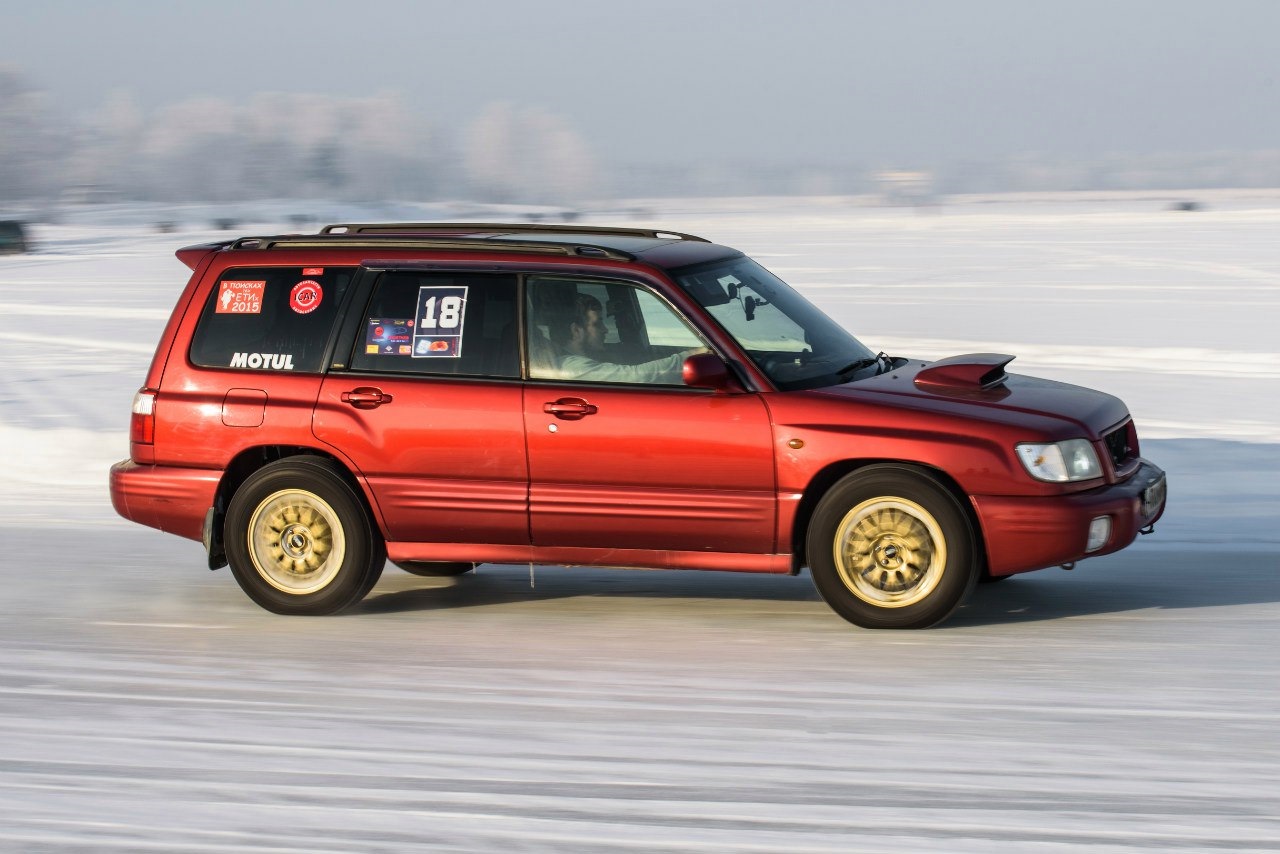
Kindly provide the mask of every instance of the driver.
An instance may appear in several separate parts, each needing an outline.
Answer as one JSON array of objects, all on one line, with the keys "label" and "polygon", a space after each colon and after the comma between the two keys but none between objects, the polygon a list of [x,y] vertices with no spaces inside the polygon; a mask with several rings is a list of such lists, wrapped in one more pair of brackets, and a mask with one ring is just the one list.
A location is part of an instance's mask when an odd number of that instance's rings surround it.
[{"label": "driver", "polygon": [[562,351],[559,361],[559,378],[605,382],[676,384],[682,383],[682,366],[687,357],[706,350],[699,348],[683,350],[662,358],[638,364],[619,364],[601,360],[605,353],[604,340],[607,330],[603,318],[603,306],[595,296],[580,293],[575,296],[572,314],[561,319],[551,331]]}]

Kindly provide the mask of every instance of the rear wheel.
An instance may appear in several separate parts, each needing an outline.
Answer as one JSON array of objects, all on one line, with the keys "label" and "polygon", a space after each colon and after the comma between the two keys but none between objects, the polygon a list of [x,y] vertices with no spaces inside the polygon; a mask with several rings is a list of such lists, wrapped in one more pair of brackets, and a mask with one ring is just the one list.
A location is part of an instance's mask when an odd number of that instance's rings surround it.
[{"label": "rear wheel", "polygon": [[807,534],[807,552],[814,584],[831,607],[846,620],[865,628],[924,628],[944,620],[964,600],[976,582],[980,566],[973,532],[961,505],[948,490],[932,478],[916,470],[900,466],[874,466],[850,474],[836,484],[818,504]]},{"label": "rear wheel", "polygon": [[448,577],[461,575],[473,570],[477,566],[473,563],[421,561],[393,561],[394,565],[408,573],[426,577]]},{"label": "rear wheel", "polygon": [[224,532],[227,557],[236,580],[248,596],[265,609],[282,614],[314,615],[335,613],[360,601],[376,583],[386,559],[384,542],[373,525],[361,499],[333,464],[315,457],[299,456],[276,462],[255,472],[237,490],[228,507]]}]

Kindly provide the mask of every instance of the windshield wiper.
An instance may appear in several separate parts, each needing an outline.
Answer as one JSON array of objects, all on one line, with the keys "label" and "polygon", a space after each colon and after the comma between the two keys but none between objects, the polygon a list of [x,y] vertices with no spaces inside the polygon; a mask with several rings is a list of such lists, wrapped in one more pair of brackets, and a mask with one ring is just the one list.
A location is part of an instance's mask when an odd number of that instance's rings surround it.
[{"label": "windshield wiper", "polygon": [[[852,374],[867,367],[880,364],[883,360],[887,371],[892,365],[892,360],[885,353],[881,352],[875,356],[863,358],[853,362],[836,372],[837,375],[843,382],[846,375]],[[877,375],[882,372],[878,371]]]}]

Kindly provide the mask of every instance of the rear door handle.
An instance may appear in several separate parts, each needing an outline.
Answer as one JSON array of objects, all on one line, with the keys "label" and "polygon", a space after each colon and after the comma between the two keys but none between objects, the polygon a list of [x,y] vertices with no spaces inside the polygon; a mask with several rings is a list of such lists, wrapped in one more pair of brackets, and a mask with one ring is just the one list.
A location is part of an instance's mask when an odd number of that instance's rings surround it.
[{"label": "rear door handle", "polygon": [[569,420],[576,420],[598,412],[598,407],[578,398],[563,398],[554,402],[544,403],[544,412],[554,415],[558,418]]},{"label": "rear door handle", "polygon": [[392,395],[383,393],[380,389],[373,387],[359,387],[350,391],[342,392],[340,396],[341,401],[349,404],[358,409],[373,409],[383,404],[392,402]]}]

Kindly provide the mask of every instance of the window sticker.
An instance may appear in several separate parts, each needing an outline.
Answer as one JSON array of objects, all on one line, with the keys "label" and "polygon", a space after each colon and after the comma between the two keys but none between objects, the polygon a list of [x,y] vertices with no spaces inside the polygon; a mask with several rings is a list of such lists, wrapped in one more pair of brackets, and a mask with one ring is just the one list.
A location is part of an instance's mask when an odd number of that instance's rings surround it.
[{"label": "window sticker", "polygon": [[313,267],[309,268],[303,268],[302,275],[305,278],[324,276],[324,268],[318,267]]},{"label": "window sticker", "polygon": [[266,281],[220,281],[219,292],[215,312],[219,314],[261,314]]},{"label": "window sticker", "polygon": [[293,355],[288,353],[268,353],[234,352],[228,365],[233,368],[265,369],[270,370],[294,370]]},{"label": "window sticker", "polygon": [[316,310],[321,304],[323,297],[323,290],[318,282],[308,279],[300,282],[291,289],[290,296],[290,306],[295,313],[302,314],[308,314]]},{"label": "window sticker", "polygon": [[462,354],[462,342],[468,286],[420,286],[418,298],[417,325],[412,330],[412,357],[417,358],[460,358]]},{"label": "window sticker", "polygon": [[371,355],[411,355],[412,349],[414,319],[369,318],[367,324],[365,353]]}]

